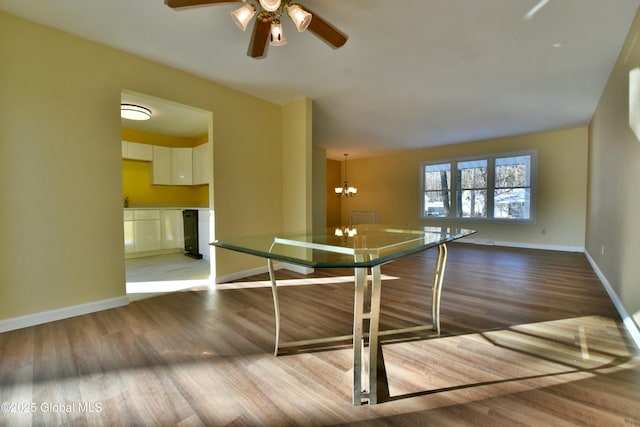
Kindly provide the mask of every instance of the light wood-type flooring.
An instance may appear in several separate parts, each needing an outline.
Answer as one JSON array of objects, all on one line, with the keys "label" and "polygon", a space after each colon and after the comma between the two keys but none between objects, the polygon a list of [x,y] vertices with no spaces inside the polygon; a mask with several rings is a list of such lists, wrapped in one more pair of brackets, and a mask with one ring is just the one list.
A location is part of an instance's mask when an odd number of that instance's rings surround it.
[{"label": "light wood-type flooring", "polygon": [[[0,334],[0,425],[183,426],[295,426],[318,425],[396,426],[569,426],[640,426],[640,359],[614,308],[583,254],[451,244],[441,303],[442,336],[427,333],[384,337],[380,346],[382,403],[355,407],[351,405],[352,351],[349,342],[273,356],[274,315],[268,277],[264,275],[211,288],[197,288],[134,301],[128,306]],[[307,276],[279,270],[283,341],[347,335],[352,329],[353,271],[328,268]],[[428,251],[383,266],[381,330],[413,326],[430,322],[430,285],[436,251]]]}]

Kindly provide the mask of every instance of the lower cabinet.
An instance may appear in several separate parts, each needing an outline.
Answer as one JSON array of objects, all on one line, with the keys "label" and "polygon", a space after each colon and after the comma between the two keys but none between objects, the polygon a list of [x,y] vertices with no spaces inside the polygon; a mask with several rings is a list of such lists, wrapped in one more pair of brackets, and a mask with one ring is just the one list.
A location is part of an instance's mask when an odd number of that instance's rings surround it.
[{"label": "lower cabinet", "polygon": [[135,252],[140,252],[153,251],[161,249],[160,230],[160,220],[139,220],[134,222],[134,233],[135,239],[134,244]]},{"label": "lower cabinet", "polygon": [[155,251],[161,249],[161,244],[160,211],[155,209],[151,210],[134,210],[134,219],[133,223],[134,237],[134,246],[135,252]]},{"label": "lower cabinet", "polygon": [[182,209],[124,209],[124,238],[125,256],[131,257],[154,253],[179,252],[184,249],[184,236],[182,216]]},{"label": "lower cabinet", "polygon": [[182,216],[182,209],[166,209],[161,211],[162,225],[161,235],[162,239],[162,249],[184,248],[184,230]]},{"label": "lower cabinet", "polygon": [[210,228],[210,213],[209,209],[198,209],[198,232],[199,248],[199,252],[203,257],[204,259],[209,260],[210,258],[210,242],[211,242],[209,230]]}]

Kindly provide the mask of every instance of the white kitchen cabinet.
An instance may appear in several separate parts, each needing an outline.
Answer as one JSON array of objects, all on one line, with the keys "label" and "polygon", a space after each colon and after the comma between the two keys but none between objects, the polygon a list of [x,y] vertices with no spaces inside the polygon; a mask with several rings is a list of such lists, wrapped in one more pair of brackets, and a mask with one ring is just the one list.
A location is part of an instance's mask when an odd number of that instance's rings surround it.
[{"label": "white kitchen cabinet", "polygon": [[192,177],[192,172],[193,152],[192,148],[171,148],[171,185],[192,185],[193,182]]},{"label": "white kitchen cabinet", "polygon": [[139,209],[125,208],[123,213],[125,257],[129,258],[139,256],[144,256],[161,253],[169,253],[180,252],[184,250],[184,234],[182,212],[183,208],[151,208]]},{"label": "white kitchen cabinet", "polygon": [[210,244],[211,240],[209,232],[210,228],[209,226],[210,220],[210,213],[209,209],[198,209],[198,249],[203,258],[209,260],[210,258]]},{"label": "white kitchen cabinet", "polygon": [[144,161],[153,161],[153,146],[151,145],[132,142],[128,142],[128,149],[127,155],[129,159],[139,160]]},{"label": "white kitchen cabinet", "polygon": [[133,226],[133,211],[125,209],[123,214],[124,224],[124,240],[125,254],[135,253],[135,245],[134,247],[135,238]]},{"label": "white kitchen cabinet", "polygon": [[192,148],[177,148],[157,146],[153,146],[153,163],[152,167],[153,173],[152,183],[156,185],[192,185],[192,172],[193,152]]},{"label": "white kitchen cabinet", "polygon": [[122,141],[122,158],[125,159],[145,161],[153,161],[153,146],[151,145],[127,141]]},{"label": "white kitchen cabinet", "polygon": [[172,151],[171,147],[153,146],[153,155],[152,170],[153,172],[152,183],[158,185],[171,185],[171,171]]},{"label": "white kitchen cabinet", "polygon": [[162,233],[162,249],[167,249],[184,248],[184,231],[182,215],[182,209],[164,209],[161,211]]},{"label": "white kitchen cabinet", "polygon": [[193,159],[192,163],[193,167],[193,185],[209,184],[211,172],[210,171],[210,143],[206,143],[193,148]]},{"label": "white kitchen cabinet", "polygon": [[160,211],[153,209],[146,210],[134,210],[133,232],[134,236],[134,246],[135,252],[140,252],[160,250],[162,246],[161,244]]}]

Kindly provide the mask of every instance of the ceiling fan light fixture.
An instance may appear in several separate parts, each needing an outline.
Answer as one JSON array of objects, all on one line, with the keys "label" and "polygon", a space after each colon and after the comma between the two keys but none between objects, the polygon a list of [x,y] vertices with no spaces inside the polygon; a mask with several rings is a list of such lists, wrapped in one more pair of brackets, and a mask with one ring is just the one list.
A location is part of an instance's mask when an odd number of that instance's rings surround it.
[{"label": "ceiling fan light fixture", "polygon": [[280,8],[281,4],[281,0],[259,0],[261,7],[265,10],[270,12],[274,12]]},{"label": "ceiling fan light fixture", "polygon": [[141,121],[150,119],[152,114],[148,108],[137,105],[131,104],[121,104],[121,117],[125,119]]},{"label": "ceiling fan light fixture", "polygon": [[290,4],[287,9],[287,13],[295,25],[298,31],[301,32],[307,29],[312,19],[312,14],[303,9],[300,5],[296,4]]},{"label": "ceiling fan light fixture", "polygon": [[287,42],[284,36],[282,26],[279,20],[275,19],[271,22],[270,39],[270,44],[274,46],[281,46],[286,44]]},{"label": "ceiling fan light fixture", "polygon": [[231,12],[232,19],[241,30],[245,31],[249,23],[255,14],[256,13],[256,9],[254,5],[248,3],[243,6]]}]

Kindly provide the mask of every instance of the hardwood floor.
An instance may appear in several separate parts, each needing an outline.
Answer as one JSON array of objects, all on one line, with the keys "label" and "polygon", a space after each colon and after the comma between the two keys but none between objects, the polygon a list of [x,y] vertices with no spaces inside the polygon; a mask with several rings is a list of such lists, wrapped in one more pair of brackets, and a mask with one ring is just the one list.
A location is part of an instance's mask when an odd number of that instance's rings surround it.
[{"label": "hardwood floor", "polygon": [[[196,288],[132,302],[129,306],[0,334],[0,425],[64,425],[297,426],[308,425],[405,426],[516,425],[549,426],[578,425],[607,426],[640,425],[640,359],[608,297],[582,254],[499,248],[451,244],[441,304],[442,335],[438,338],[427,332],[384,337],[380,346],[383,402],[375,406],[351,406],[352,353],[349,341],[273,357],[274,317],[267,275],[210,288]],[[334,269],[317,271],[311,277],[279,270],[282,340],[300,340],[351,334],[353,294],[352,271]],[[436,252],[429,251],[383,266],[381,330],[430,323],[430,284]]]}]

